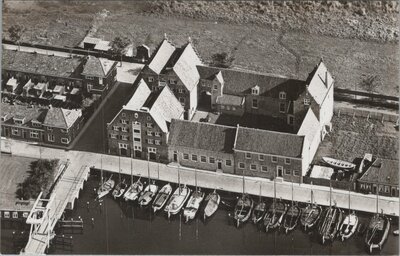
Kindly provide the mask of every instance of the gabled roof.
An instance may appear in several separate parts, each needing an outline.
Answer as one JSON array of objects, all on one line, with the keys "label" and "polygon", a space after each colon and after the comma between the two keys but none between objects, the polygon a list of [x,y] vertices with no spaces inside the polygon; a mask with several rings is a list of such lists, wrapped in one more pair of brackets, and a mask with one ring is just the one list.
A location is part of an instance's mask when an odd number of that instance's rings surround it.
[{"label": "gabled roof", "polygon": [[300,136],[292,134],[287,133],[283,133],[265,130],[253,129],[255,128],[238,127],[237,137],[235,146],[235,150],[239,150],[263,154],[268,154],[287,157],[301,158],[304,140],[304,136]]},{"label": "gabled roof", "polygon": [[321,105],[323,102],[330,88],[334,81],[331,75],[328,71],[324,63],[321,61],[314,70],[310,74],[307,80],[308,86],[308,91],[317,103],[317,104]]},{"label": "gabled roof", "polygon": [[307,140],[311,143],[311,141],[314,137],[315,136],[319,136],[319,122],[312,109],[310,107],[307,111],[306,115],[303,120],[301,125],[296,135],[305,136]]},{"label": "gabled roof", "polygon": [[141,79],[136,90],[133,95],[129,101],[123,108],[129,110],[139,110],[144,104],[148,98],[151,92],[148,86],[144,80],[142,79]]},{"label": "gabled roof", "polygon": [[183,50],[183,51],[174,65],[173,68],[174,71],[188,90],[191,91],[197,84],[200,78],[200,76],[196,67],[198,65],[202,64],[200,59],[194,49],[191,43],[187,43]]},{"label": "gabled roof", "polygon": [[65,129],[67,129],[71,127],[82,114],[82,111],[79,109],[75,110],[71,110],[58,108],[50,108],[48,111],[43,123],[44,125],[54,127]]},{"label": "gabled roof", "polygon": [[176,48],[166,39],[164,39],[154,53],[148,65],[149,68],[153,71],[158,74],[160,74],[166,64],[174,52]]},{"label": "gabled roof", "polygon": [[157,97],[152,104],[149,111],[151,115],[158,125],[163,132],[168,132],[168,127],[172,119],[179,119],[183,114],[184,110],[180,102],[176,98],[168,86],[165,86]]},{"label": "gabled roof", "polygon": [[213,80],[217,76],[218,80],[224,81],[223,93],[228,94],[241,96],[251,93],[251,88],[258,85],[260,89],[259,95],[262,95],[274,97],[279,97],[279,92],[283,91],[286,92],[288,99],[293,100],[297,99],[301,93],[306,90],[306,85],[305,81],[269,75],[246,70],[228,69],[206,66],[202,66],[198,65],[197,68],[201,79]]},{"label": "gabled roof", "polygon": [[29,108],[25,106],[15,104],[11,105],[7,103],[2,102],[1,105],[1,115],[7,117],[8,122],[13,122],[11,118],[14,117],[20,117],[24,118],[24,120],[25,124],[31,121],[34,121],[43,122],[44,119],[48,110],[44,108],[40,108],[36,107]]},{"label": "gabled roof", "polygon": [[362,176],[359,180],[360,182],[364,182],[376,184],[378,183],[383,184],[390,184],[395,186],[399,186],[399,165],[397,160],[377,159],[372,165]]},{"label": "gabled roof", "polygon": [[92,76],[96,77],[100,77],[102,78],[106,77],[112,68],[115,64],[115,61],[113,61],[103,58],[98,58],[93,56],[89,56],[83,70],[82,75]]},{"label": "gabled roof", "polygon": [[234,127],[225,126],[207,123],[193,122],[182,120],[173,119],[171,125],[171,131],[168,144],[172,146],[191,148],[200,149],[210,151],[228,153],[232,153],[233,149],[236,132],[236,128]]}]

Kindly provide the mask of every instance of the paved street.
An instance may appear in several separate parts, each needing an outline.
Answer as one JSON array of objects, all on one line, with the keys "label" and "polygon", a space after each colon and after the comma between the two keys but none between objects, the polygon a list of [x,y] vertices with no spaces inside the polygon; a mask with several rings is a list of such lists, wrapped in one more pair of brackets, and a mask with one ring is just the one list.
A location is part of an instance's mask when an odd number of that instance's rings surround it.
[{"label": "paved street", "polygon": [[[2,151],[10,152],[15,155],[31,157],[58,158],[65,160],[69,159],[77,168],[82,165],[93,166],[109,171],[116,172],[120,168],[124,174],[131,174],[131,163],[133,167],[132,171],[133,175],[139,175],[147,177],[148,163],[147,161],[133,159],[87,152],[75,151],[67,151],[59,149],[41,148],[36,145],[29,145],[23,142],[2,139],[1,144]],[[200,187],[213,188],[242,193],[243,184],[243,180],[241,176],[233,175],[197,170],[197,182]],[[330,192],[329,187],[317,186],[312,186],[305,184],[293,184],[293,195],[295,201],[308,202],[310,199],[311,188],[315,192],[314,196],[317,203],[323,205],[329,205]],[[265,179],[250,177],[245,177],[245,192],[255,195],[259,195],[261,183],[261,196],[272,197],[274,193],[273,186],[273,182]],[[176,167],[150,162],[149,165],[151,178],[172,182],[178,182],[178,168]],[[351,208],[356,210],[368,212],[376,212],[376,196],[351,192]],[[391,197],[385,197],[379,196],[379,208],[386,214],[399,216],[399,198]],[[290,200],[292,197],[292,184],[287,182],[280,183],[276,182],[276,193],[278,198]],[[343,190],[332,189],[332,202],[336,202],[339,207],[348,208],[348,192]],[[195,175],[194,170],[186,168],[179,168],[180,178],[181,183],[195,185]]]}]

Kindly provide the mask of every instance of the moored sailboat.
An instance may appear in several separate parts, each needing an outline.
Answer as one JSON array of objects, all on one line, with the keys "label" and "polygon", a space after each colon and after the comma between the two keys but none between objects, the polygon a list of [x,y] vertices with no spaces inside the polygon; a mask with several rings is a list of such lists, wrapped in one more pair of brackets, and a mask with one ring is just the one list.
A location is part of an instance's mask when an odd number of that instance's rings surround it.
[{"label": "moored sailboat", "polygon": [[365,240],[366,245],[368,248],[370,253],[372,253],[373,249],[378,248],[380,251],[382,248],[382,246],[387,238],[390,228],[390,222],[388,218],[382,214],[375,214],[371,219],[368,226],[366,233]]},{"label": "moored sailboat", "polygon": [[112,195],[114,198],[115,199],[121,197],[124,193],[127,187],[127,183],[126,185],[125,180],[123,180],[123,181],[118,184],[117,184],[112,193]]},{"label": "moored sailboat", "polygon": [[125,201],[134,201],[139,197],[140,193],[143,189],[143,185],[141,181],[141,179],[140,177],[137,181],[132,184],[131,185],[127,190],[123,197],[124,197]]},{"label": "moored sailboat", "polygon": [[252,216],[252,220],[254,224],[257,224],[263,218],[266,211],[267,206],[265,202],[262,200],[261,193],[261,182],[260,184],[260,188],[259,201],[254,208]]},{"label": "moored sailboat", "polygon": [[220,196],[215,190],[207,196],[205,200],[207,203],[204,209],[204,214],[203,216],[204,220],[207,218],[211,217],[217,210],[220,202]]},{"label": "moored sailboat", "polygon": [[318,205],[316,205],[314,200],[313,199],[313,191],[311,188],[311,197],[310,204],[307,205],[306,208],[302,209],[300,220],[301,225],[303,226],[305,231],[308,229],[310,229],[316,225],[322,214],[322,207]]},{"label": "moored sailboat", "polygon": [[298,206],[294,204],[293,195],[293,181],[292,184],[292,200],[291,204],[286,213],[284,219],[283,225],[286,233],[293,230],[297,225],[301,214],[301,210]]},{"label": "moored sailboat", "polygon": [[185,208],[184,209],[183,214],[185,218],[186,222],[195,218],[195,216],[200,206],[200,205],[204,198],[204,192],[203,192],[199,189],[201,188],[197,189],[192,193],[192,195],[188,201],[188,202]]},{"label": "moored sailboat", "polygon": [[153,211],[155,212],[159,210],[164,206],[172,192],[172,187],[169,183],[165,185],[164,185],[157,194],[152,204]]},{"label": "moored sailboat", "polygon": [[178,213],[182,208],[184,204],[188,199],[190,195],[191,191],[192,190],[185,185],[179,185],[177,189],[174,192],[168,201],[166,206],[165,206],[164,210],[167,214],[167,215],[169,219],[171,215],[174,215]]},{"label": "moored sailboat", "polygon": [[250,196],[247,194],[243,194],[238,200],[238,201],[235,207],[234,214],[234,218],[236,221],[236,226],[239,227],[240,223],[244,223],[245,222],[250,218],[251,212],[253,208],[254,203]]},{"label": "moored sailboat", "polygon": [[138,202],[140,206],[147,206],[152,200],[157,193],[158,189],[158,186],[154,184],[148,184],[144,190],[142,192],[139,198],[138,197]]},{"label": "moored sailboat", "polygon": [[351,213],[350,200],[350,188],[349,190],[349,204],[348,211],[349,211],[348,215],[346,215],[340,227],[340,234],[339,234],[342,240],[343,241],[349,238],[356,232],[358,223],[358,218],[354,211],[352,212]]},{"label": "moored sailboat", "polygon": [[106,181],[102,183],[97,192],[97,199],[99,199],[103,197],[109,193],[113,188],[115,184],[115,182],[112,178],[112,174],[109,179]]}]

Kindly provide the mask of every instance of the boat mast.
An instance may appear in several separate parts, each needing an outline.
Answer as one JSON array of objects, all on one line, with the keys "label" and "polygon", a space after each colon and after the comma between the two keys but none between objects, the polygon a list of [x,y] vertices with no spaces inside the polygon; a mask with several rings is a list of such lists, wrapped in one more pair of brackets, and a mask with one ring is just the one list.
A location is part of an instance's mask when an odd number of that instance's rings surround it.
[{"label": "boat mast", "polygon": [[242,187],[243,191],[243,196],[245,192],[245,183],[244,174],[244,170],[242,171],[243,183],[243,189]]},{"label": "boat mast", "polygon": [[331,180],[329,184],[330,184],[330,197],[329,201],[330,205],[329,203],[330,207],[332,206],[331,203],[331,193],[332,193]]},{"label": "boat mast", "polygon": [[379,181],[377,184],[377,188],[376,192],[377,200],[376,204],[377,210],[376,208],[377,212],[378,215],[379,211]]},{"label": "boat mast", "polygon": [[313,186],[312,188],[313,183],[311,181],[311,189],[310,194],[311,206],[315,205],[314,204],[313,199],[313,188],[312,190]]},{"label": "boat mast", "polygon": [[274,171],[274,199],[273,200],[274,210],[275,212],[276,202],[276,174]]},{"label": "boat mast", "polygon": [[149,153],[147,157],[148,169],[147,167],[148,171],[148,185],[150,185],[150,173],[149,158]]},{"label": "boat mast", "polygon": [[[293,200],[294,198],[293,189],[293,181],[291,176],[291,182],[292,196],[292,207],[293,207],[293,202],[294,204]],[[293,208],[292,208],[292,209],[293,209]]]},{"label": "boat mast", "polygon": [[349,187],[349,191],[348,189],[349,195],[349,215],[351,210],[351,204],[350,206],[351,202],[351,198],[350,189],[350,184]]},{"label": "boat mast", "polygon": [[130,167],[131,175],[131,186],[133,183],[133,159],[131,156],[131,169]]},{"label": "boat mast", "polygon": [[197,168],[195,168],[195,191],[197,191]]},{"label": "boat mast", "polygon": [[261,204],[261,193],[262,189],[261,188],[262,184],[260,180],[260,186],[259,197],[259,201]]}]

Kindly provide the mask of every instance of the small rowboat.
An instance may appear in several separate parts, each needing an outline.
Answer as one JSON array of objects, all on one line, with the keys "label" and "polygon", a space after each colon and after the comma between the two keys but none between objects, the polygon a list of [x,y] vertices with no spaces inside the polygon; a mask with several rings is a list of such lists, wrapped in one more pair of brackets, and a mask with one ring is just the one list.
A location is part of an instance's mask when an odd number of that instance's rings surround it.
[{"label": "small rowboat", "polygon": [[206,207],[204,209],[204,220],[208,217],[212,216],[217,210],[220,202],[220,198],[219,194],[216,193],[216,191],[215,189],[212,193],[207,196],[205,200],[207,201]]},{"label": "small rowboat", "polygon": [[352,213],[346,216],[343,221],[340,228],[340,232],[339,233],[342,241],[351,237],[356,231],[358,223],[358,219],[357,215],[353,212]]},{"label": "small rowboat", "polygon": [[100,199],[109,193],[113,188],[115,184],[115,182],[112,178],[112,174],[109,179],[103,183],[101,185],[97,192],[97,199]]},{"label": "small rowboat", "polygon": [[347,169],[353,169],[357,166],[354,164],[349,162],[328,157],[322,157],[323,161],[332,166],[336,168]]}]

